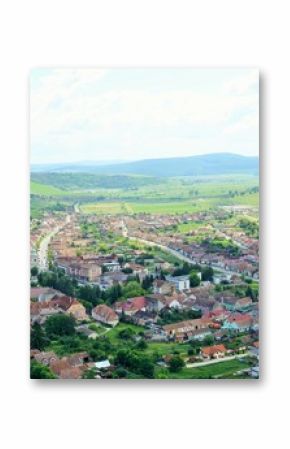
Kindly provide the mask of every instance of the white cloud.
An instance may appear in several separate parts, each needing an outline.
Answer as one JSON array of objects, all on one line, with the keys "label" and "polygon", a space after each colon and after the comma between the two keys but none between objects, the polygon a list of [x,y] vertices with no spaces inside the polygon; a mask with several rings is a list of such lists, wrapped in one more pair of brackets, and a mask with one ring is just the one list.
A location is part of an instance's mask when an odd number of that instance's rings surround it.
[{"label": "white cloud", "polygon": [[[180,147],[185,140],[182,131],[185,127],[202,130],[203,141],[201,147],[206,148],[207,138],[212,149],[212,143],[208,137],[208,130],[218,127],[221,135],[236,136],[258,126],[258,106],[257,75],[256,71],[245,72],[244,76],[224,85],[210,93],[201,93],[192,89],[173,86],[172,89],[156,91],[138,88],[117,88],[113,85],[106,86],[106,89],[99,89],[99,85],[106,77],[106,70],[85,69],[67,70],[51,70],[31,91],[31,131],[32,149],[46,145],[53,153],[53,148],[69,153],[70,149],[80,149],[85,150],[86,146],[98,148],[101,143],[111,145],[114,151],[126,145],[141,149],[143,140],[148,141],[148,133],[154,135],[157,129],[161,135],[174,128],[176,136],[172,136],[172,141],[180,142]],[[183,151],[187,152],[191,140],[187,138]]]}]

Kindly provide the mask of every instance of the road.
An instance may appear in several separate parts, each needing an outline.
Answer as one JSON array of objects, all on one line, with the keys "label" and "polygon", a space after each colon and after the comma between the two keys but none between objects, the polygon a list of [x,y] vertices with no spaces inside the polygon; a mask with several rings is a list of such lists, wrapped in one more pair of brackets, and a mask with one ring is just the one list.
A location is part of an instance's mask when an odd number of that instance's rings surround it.
[{"label": "road", "polygon": [[59,231],[60,227],[58,227],[49,233],[41,240],[38,251],[39,269],[42,271],[48,269],[48,260],[47,256],[48,248],[51,238]]},{"label": "road", "polygon": [[60,229],[62,229],[65,224],[70,222],[70,215],[67,215],[63,225],[55,227],[50,233],[46,234],[42,240],[40,242],[38,252],[38,260],[39,268],[42,272],[43,271],[48,269],[48,259],[47,255],[48,251],[48,247],[52,237],[58,233]]}]

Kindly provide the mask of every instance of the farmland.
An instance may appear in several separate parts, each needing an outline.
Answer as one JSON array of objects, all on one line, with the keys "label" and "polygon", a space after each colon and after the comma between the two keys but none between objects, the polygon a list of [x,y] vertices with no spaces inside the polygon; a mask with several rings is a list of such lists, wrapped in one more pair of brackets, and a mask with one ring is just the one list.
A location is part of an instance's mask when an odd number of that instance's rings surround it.
[{"label": "farmland", "polygon": [[258,208],[258,178],[252,175],[183,177],[161,178],[141,176],[122,176],[98,175],[78,173],[33,173],[31,180],[31,207],[34,217],[43,210],[47,210],[46,205],[48,201],[56,201],[66,207],[78,203],[82,213],[93,215],[109,215],[146,213],[157,214],[178,214],[191,213],[208,210],[221,206],[241,205]]}]

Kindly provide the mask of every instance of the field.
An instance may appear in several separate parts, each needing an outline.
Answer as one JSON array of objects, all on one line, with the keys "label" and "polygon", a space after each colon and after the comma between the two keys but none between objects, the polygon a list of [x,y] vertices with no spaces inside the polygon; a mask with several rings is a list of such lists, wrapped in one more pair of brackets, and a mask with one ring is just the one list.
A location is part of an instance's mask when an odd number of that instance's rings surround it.
[{"label": "field", "polygon": [[222,379],[237,378],[246,377],[246,375],[240,375],[236,377],[233,375],[238,371],[243,370],[249,367],[249,364],[246,362],[242,362],[236,359],[228,361],[221,362],[201,367],[191,368],[184,368],[177,373],[170,373],[170,378],[175,379],[202,379],[217,378]]},{"label": "field", "polygon": [[[239,175],[235,176],[210,176],[159,178],[136,176],[101,176],[79,173],[72,174],[42,173],[40,174],[32,174],[31,185],[32,200],[31,204],[32,216],[48,210],[47,205],[48,201],[54,201],[64,205],[63,209],[78,203],[80,207],[80,211],[85,214],[136,214],[141,213],[164,214],[176,214],[193,213],[221,206],[242,205],[252,207],[258,207],[259,202],[258,183],[258,178],[254,176]],[[178,230],[184,232],[191,229],[189,224]]]},{"label": "field", "polygon": [[50,185],[47,185],[31,181],[30,186],[30,190],[31,194],[39,195],[52,196],[58,195],[62,195],[65,193],[60,189]]},{"label": "field", "polygon": [[81,211],[86,214],[119,214],[123,213],[128,214],[141,213],[164,214],[182,214],[186,212],[190,213],[205,209],[206,205],[202,203],[192,202],[177,202],[174,201],[170,202],[142,202],[138,203],[134,202],[101,202],[84,204],[79,207]]}]

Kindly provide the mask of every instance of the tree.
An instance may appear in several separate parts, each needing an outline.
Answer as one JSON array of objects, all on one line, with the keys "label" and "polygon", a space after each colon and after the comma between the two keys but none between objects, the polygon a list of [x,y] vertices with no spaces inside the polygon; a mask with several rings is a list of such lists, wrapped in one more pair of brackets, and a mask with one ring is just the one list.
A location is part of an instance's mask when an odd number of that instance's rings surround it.
[{"label": "tree", "polygon": [[147,290],[151,288],[153,283],[153,277],[152,275],[150,276],[145,276],[145,277],[142,282],[142,288],[145,290]]},{"label": "tree", "polygon": [[213,267],[204,267],[206,268],[202,268],[202,281],[211,281],[212,283],[213,279],[214,272],[212,268]]},{"label": "tree", "polygon": [[42,328],[38,322],[34,323],[31,329],[30,339],[30,343],[31,349],[36,349],[43,350],[46,344],[46,340],[44,332]]},{"label": "tree", "polygon": [[148,356],[143,356],[143,355],[139,357],[139,365],[137,369],[139,373],[143,375],[146,378],[153,378],[154,376],[154,364]]},{"label": "tree", "polygon": [[184,360],[178,355],[176,355],[172,357],[169,363],[169,370],[172,372],[177,372],[181,370],[184,366],[185,365]]},{"label": "tree", "polygon": [[31,363],[30,370],[30,378],[33,379],[56,379],[56,377],[47,366],[45,366],[33,360]]},{"label": "tree", "polygon": [[62,314],[56,314],[58,315],[53,315],[48,318],[45,323],[45,329],[46,333],[49,338],[52,338],[56,336],[65,336],[74,335],[75,333],[75,320],[73,316],[69,316]]},{"label": "tree", "polygon": [[195,272],[191,272],[189,277],[190,283],[190,287],[196,287],[200,285],[200,279],[197,273]]},{"label": "tree", "polygon": [[145,291],[144,290],[137,281],[129,281],[123,288],[123,296],[126,298],[130,298],[144,295]]},{"label": "tree", "polygon": [[38,274],[38,268],[35,266],[34,265],[31,269],[31,276],[37,276]]},{"label": "tree", "polygon": [[204,343],[207,345],[212,345],[214,342],[214,337],[211,335],[207,335],[204,339]]},{"label": "tree", "polygon": [[140,339],[136,345],[136,349],[140,350],[144,350],[147,349],[148,346],[145,340],[141,339],[141,341]]},{"label": "tree", "polygon": [[119,338],[127,340],[132,339],[132,338],[135,334],[135,332],[130,328],[127,328],[120,330],[118,334]]}]

